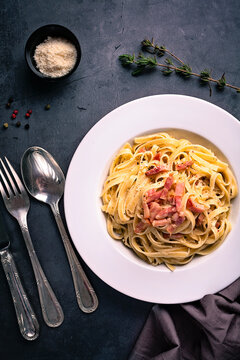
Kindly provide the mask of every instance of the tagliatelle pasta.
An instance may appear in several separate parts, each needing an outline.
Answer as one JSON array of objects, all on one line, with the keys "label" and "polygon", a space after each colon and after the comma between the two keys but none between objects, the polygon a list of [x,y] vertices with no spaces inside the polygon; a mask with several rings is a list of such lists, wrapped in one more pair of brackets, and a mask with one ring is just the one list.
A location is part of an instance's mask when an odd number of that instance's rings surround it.
[{"label": "tagliatelle pasta", "polygon": [[122,242],[136,253],[143,260],[153,265],[164,263],[169,269],[174,270],[175,265],[183,265],[192,260],[195,255],[207,255],[219,247],[231,229],[231,225],[228,219],[230,208],[230,202],[237,194],[237,183],[227,163],[219,160],[212,151],[201,145],[193,144],[184,138],[179,140],[166,133],[157,133],[152,135],[135,138],[133,145],[126,143],[114,158],[101,195],[103,203],[102,208],[107,217],[107,230],[111,237]]}]

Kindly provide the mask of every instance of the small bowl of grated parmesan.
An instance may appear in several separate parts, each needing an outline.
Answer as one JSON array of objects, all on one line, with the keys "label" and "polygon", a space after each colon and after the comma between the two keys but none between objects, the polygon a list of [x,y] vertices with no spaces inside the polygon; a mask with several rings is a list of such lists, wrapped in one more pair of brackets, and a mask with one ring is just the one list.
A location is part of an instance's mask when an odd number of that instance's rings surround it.
[{"label": "small bowl of grated parmesan", "polygon": [[51,25],[46,25],[34,31],[27,41],[25,48],[25,58],[29,68],[34,74],[43,79],[52,80],[59,80],[67,77],[74,72],[80,63],[81,55],[81,48],[78,40],[74,34],[70,30],[65,27],[60,25],[53,24]]}]

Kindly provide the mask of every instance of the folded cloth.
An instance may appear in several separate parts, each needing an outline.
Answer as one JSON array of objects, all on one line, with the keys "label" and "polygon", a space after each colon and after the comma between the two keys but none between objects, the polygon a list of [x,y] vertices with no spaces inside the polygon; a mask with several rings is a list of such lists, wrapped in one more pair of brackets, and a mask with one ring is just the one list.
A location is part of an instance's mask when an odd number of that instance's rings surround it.
[{"label": "folded cloth", "polygon": [[240,360],[240,278],[231,285],[218,293],[214,295],[206,295],[201,300],[190,303],[174,305],[154,305],[130,355],[128,360]]}]

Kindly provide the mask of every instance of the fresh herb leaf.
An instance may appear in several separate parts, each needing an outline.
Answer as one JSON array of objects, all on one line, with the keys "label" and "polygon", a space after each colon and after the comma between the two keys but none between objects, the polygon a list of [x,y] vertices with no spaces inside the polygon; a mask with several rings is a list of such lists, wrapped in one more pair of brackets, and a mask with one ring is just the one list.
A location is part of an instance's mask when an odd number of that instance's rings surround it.
[{"label": "fresh herb leaf", "polygon": [[170,58],[166,58],[165,60],[166,64],[173,65],[174,65],[172,60]]},{"label": "fresh herb leaf", "polygon": [[145,69],[145,67],[141,67],[139,66],[133,71],[132,72],[132,76],[137,76],[141,74]]},{"label": "fresh herb leaf", "polygon": [[186,64],[182,64],[184,65],[178,67],[175,69],[176,73],[177,73],[185,77],[190,77],[192,74],[192,70],[190,66]]},{"label": "fresh herb leaf", "polygon": [[134,61],[135,57],[134,53],[133,55],[127,54],[123,54],[119,56],[119,60],[120,60],[123,66],[127,66],[132,64]]},{"label": "fresh herb leaf", "polygon": [[157,62],[155,57],[151,58],[153,57],[145,57],[141,54],[139,54],[139,55],[136,62],[137,66],[143,67],[150,66],[148,67],[153,67],[157,66]]},{"label": "fresh herb leaf", "polygon": [[225,73],[223,73],[222,77],[218,80],[217,84],[218,88],[222,90],[226,85]]},{"label": "fresh herb leaf", "polygon": [[208,69],[203,69],[205,70],[201,71],[200,75],[200,79],[204,82],[209,82],[209,78],[211,77],[210,72]]},{"label": "fresh herb leaf", "polygon": [[171,74],[173,71],[174,70],[167,69],[166,70],[162,70],[163,75],[167,76]]}]

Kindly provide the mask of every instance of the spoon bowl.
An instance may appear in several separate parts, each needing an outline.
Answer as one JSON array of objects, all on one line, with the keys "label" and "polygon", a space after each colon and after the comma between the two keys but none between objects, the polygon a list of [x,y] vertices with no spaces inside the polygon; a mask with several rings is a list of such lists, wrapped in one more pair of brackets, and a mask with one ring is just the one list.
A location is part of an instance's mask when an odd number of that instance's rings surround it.
[{"label": "spoon bowl", "polygon": [[65,181],[65,177],[61,169],[53,157],[45,150],[37,146],[33,146],[26,150],[22,157],[21,164],[21,170],[24,183],[27,189],[32,196],[40,201],[44,202],[51,205],[59,201],[62,196],[64,191]]}]

